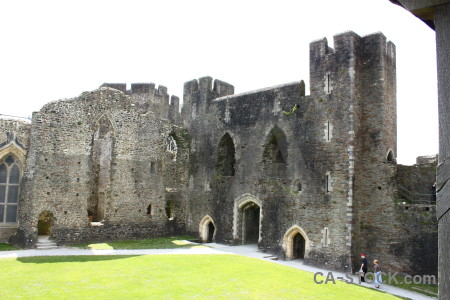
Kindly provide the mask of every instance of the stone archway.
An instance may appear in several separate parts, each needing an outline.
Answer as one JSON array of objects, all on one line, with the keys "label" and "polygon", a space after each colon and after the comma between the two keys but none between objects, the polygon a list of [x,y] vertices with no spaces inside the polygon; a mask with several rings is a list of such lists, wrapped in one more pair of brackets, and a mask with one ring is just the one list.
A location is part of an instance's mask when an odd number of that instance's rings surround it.
[{"label": "stone archway", "polygon": [[215,227],[213,223],[214,222],[209,222],[208,225],[208,230],[206,242],[209,243],[213,242],[213,240],[215,232]]},{"label": "stone archway", "polygon": [[39,215],[37,227],[38,229],[38,235],[41,236],[50,236],[52,232],[52,227],[55,219],[52,212],[48,211],[44,211]]},{"label": "stone archway", "polygon": [[242,244],[254,244],[258,243],[259,239],[259,226],[260,208],[257,204],[253,202],[249,202],[244,206],[242,208]]},{"label": "stone archway", "polygon": [[215,239],[216,229],[217,229],[215,224],[212,218],[208,215],[206,215],[201,221],[199,225],[199,234],[201,242],[207,243],[211,243]]},{"label": "stone archway", "polygon": [[285,252],[287,259],[300,259],[307,258],[309,254],[310,246],[310,241],[306,233],[300,226],[294,225],[285,233],[283,240],[283,249]]},{"label": "stone archway", "polygon": [[292,258],[295,259],[302,259],[304,258],[305,250],[305,240],[301,234],[299,233],[298,233],[293,237],[292,254]]},{"label": "stone archway", "polygon": [[261,227],[263,214],[262,211],[262,205],[261,201],[254,196],[250,194],[244,194],[239,197],[235,199],[234,209],[233,232],[233,238],[237,241],[243,244],[250,244],[259,243],[261,240]]}]

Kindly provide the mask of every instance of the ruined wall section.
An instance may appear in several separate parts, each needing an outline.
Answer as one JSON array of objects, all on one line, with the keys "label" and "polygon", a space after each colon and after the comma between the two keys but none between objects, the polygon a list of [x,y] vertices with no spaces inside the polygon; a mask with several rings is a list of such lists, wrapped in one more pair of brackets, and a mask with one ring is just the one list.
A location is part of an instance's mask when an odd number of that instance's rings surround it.
[{"label": "ruined wall section", "polygon": [[[142,113],[129,97],[119,91],[105,87],[92,92],[85,92],[78,98],[50,103],[34,114],[31,134],[32,146],[29,153],[29,163],[24,190],[27,203],[20,215],[20,230],[14,242],[26,247],[32,247],[37,237],[38,216],[43,212],[48,211],[53,215],[52,235],[58,242],[67,241],[116,239],[164,235],[169,231],[168,220],[164,212],[165,202],[163,170],[151,171],[151,163],[160,161],[163,169],[165,161],[164,156],[167,138],[171,131],[170,123],[157,117],[152,112]],[[88,204],[93,194],[93,182],[94,162],[92,158],[93,146],[99,132],[99,122],[106,119],[106,123],[110,122],[110,132],[112,140],[109,167],[110,184],[102,191],[104,199],[105,213],[100,222],[90,222],[88,214]],[[150,203],[153,210],[147,214]]]},{"label": "ruined wall section", "polygon": [[212,212],[213,204],[216,200],[212,195],[215,174],[214,169],[215,163],[212,158],[214,154],[214,143],[216,142],[212,135],[216,124],[215,116],[209,113],[211,102],[212,100],[221,96],[232,95],[234,92],[234,87],[228,83],[218,80],[214,80],[210,77],[205,77],[192,80],[184,84],[184,94],[182,111],[183,125],[187,130],[187,134],[189,138],[189,151],[190,155],[189,164],[188,181],[186,188],[185,198],[188,203],[189,208],[186,220],[188,231],[194,235],[198,234],[199,223],[201,219]]},{"label": "ruined wall section", "polygon": [[433,161],[420,163],[411,166],[403,165],[397,165],[396,181],[398,186],[398,198],[403,200],[407,203],[417,203],[435,205],[436,203],[436,173],[437,159]]},{"label": "ruined wall section", "polygon": [[158,163],[158,169],[161,167],[164,185],[164,199],[165,203],[164,212],[169,222],[169,228],[170,234],[176,234],[185,233],[186,229],[186,223],[188,218],[187,211],[188,202],[186,196],[186,192],[189,178],[190,142],[190,135],[186,129],[172,124],[170,131],[169,136],[173,138],[176,144],[176,151],[169,149],[166,143],[162,164]]},{"label": "ruined wall section", "polygon": [[121,91],[130,96],[132,103],[137,106],[140,113],[145,113],[150,111],[154,113],[159,117],[168,119],[175,124],[181,124],[180,105],[178,96],[169,96],[167,87],[160,85],[158,87],[153,83],[131,83],[131,89],[127,90],[127,87],[125,83],[104,83],[101,87],[110,87]]},{"label": "ruined wall section", "polygon": [[[262,213],[259,248],[284,256],[285,233],[293,226],[298,226],[304,230],[309,240],[307,262],[338,269],[348,269],[350,252],[346,248],[346,229],[343,225],[346,220],[346,198],[348,187],[348,139],[349,105],[347,100],[316,93],[306,97],[303,81],[241,94],[218,98],[212,101],[206,110],[194,110],[189,126],[192,142],[190,177],[190,220],[188,228],[191,232],[198,232],[200,220],[208,214],[217,225],[215,239],[220,242],[243,243],[242,220],[236,213],[236,202],[243,197],[253,197],[262,203]],[[227,132],[234,142],[236,163],[234,176],[222,176],[217,174],[218,143]],[[283,154],[285,163],[267,164],[263,158],[270,134],[275,130],[286,137],[286,150]],[[326,226],[330,230],[329,241],[324,242],[323,231]],[[330,181],[327,186],[327,172]],[[203,105],[197,102],[197,107]]]},{"label": "ruined wall section", "polygon": [[397,165],[396,183],[398,187],[396,197],[396,213],[395,220],[401,224],[401,228],[406,232],[395,245],[399,257],[397,267],[402,273],[429,275],[437,275],[438,263],[438,226],[436,216],[436,179],[437,157],[426,159],[423,157],[418,157],[417,164],[411,166]]},{"label": "ruined wall section", "polygon": [[[27,154],[29,147],[30,121],[26,120],[6,118],[0,118],[0,161],[1,161],[11,154],[14,156],[15,160],[19,162],[21,178],[22,178],[26,170],[27,162]],[[0,225],[0,242],[7,242],[12,235],[16,233],[18,226],[18,222],[12,223],[2,222]],[[19,187],[19,204],[18,202],[19,210],[22,203],[21,195],[22,187]]]}]

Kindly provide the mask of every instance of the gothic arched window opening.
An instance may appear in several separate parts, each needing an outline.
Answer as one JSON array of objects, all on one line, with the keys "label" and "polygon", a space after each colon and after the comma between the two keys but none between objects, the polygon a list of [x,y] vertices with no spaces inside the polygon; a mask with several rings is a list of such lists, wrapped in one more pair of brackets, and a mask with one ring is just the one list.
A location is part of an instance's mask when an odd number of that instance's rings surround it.
[{"label": "gothic arched window opening", "polygon": [[168,139],[167,140],[167,151],[174,153],[177,153],[178,149],[176,141],[172,135],[169,135]]},{"label": "gothic arched window opening", "polygon": [[288,153],[287,148],[287,140],[285,135],[283,131],[279,128],[276,125],[270,132],[266,140],[263,153],[262,161],[265,166],[265,168],[269,171],[269,175],[278,177],[283,175],[285,172]]},{"label": "gothic arched window opening", "polygon": [[217,175],[226,176],[235,176],[235,147],[232,138],[227,132],[221,139],[218,145],[217,156],[217,166],[216,164]]},{"label": "gothic arched window opening", "polygon": [[15,158],[11,155],[7,155],[4,160],[0,160],[0,223],[17,223],[17,212],[19,195],[20,173],[20,168],[18,163]]},{"label": "gothic arched window opening", "polygon": [[387,155],[387,161],[391,163],[395,163],[395,158],[394,154],[392,150],[390,150]]}]

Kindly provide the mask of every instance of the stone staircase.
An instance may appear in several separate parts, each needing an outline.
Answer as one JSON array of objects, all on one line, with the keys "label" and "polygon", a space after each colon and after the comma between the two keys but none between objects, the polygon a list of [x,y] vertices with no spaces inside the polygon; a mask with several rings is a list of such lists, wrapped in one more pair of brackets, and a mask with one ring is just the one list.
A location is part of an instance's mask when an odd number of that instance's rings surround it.
[{"label": "stone staircase", "polygon": [[41,250],[55,249],[58,247],[57,244],[49,239],[49,236],[38,236],[38,241],[36,244],[36,249]]}]

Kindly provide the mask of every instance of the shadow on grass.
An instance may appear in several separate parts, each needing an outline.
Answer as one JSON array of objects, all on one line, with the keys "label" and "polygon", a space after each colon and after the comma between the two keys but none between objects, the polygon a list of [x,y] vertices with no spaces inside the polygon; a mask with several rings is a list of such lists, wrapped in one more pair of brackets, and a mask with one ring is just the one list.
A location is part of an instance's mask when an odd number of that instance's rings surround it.
[{"label": "shadow on grass", "polygon": [[106,261],[124,259],[141,256],[142,255],[85,255],[81,256],[50,256],[28,257],[20,257],[16,260],[22,263],[32,263],[36,264],[47,263],[60,263],[81,262],[85,262]]}]

